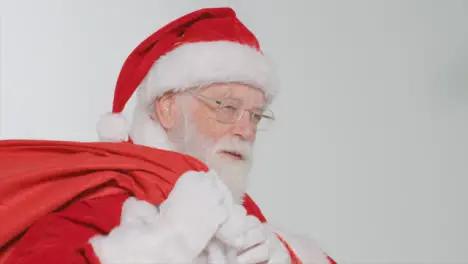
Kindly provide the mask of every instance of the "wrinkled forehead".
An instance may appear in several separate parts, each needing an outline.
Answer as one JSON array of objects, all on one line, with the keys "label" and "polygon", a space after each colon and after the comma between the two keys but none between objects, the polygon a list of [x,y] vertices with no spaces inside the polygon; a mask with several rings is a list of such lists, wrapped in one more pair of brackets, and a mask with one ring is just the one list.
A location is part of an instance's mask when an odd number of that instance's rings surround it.
[{"label": "wrinkled forehead", "polygon": [[254,107],[264,107],[267,103],[267,98],[265,94],[261,89],[254,87],[250,85],[239,83],[216,83],[204,87],[200,87],[198,91],[204,95],[217,98],[233,98],[242,100],[245,104],[250,105]]}]

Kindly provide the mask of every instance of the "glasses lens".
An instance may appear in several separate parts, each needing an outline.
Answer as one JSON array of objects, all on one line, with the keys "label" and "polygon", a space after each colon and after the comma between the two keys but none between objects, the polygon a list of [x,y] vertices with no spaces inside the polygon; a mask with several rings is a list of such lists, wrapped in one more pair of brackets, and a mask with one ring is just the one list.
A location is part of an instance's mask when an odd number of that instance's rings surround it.
[{"label": "glasses lens", "polygon": [[217,115],[218,121],[226,123],[232,123],[236,122],[239,116],[241,107],[241,102],[231,99],[227,99],[229,100],[224,100],[219,107],[217,111]]}]

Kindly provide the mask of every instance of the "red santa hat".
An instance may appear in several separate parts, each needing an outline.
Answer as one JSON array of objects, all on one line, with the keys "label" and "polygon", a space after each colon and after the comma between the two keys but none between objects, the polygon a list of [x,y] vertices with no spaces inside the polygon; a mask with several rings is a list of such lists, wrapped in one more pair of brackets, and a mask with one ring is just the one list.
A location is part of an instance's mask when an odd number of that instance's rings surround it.
[{"label": "red santa hat", "polygon": [[[247,84],[263,90],[268,98],[273,98],[277,92],[274,72],[271,64],[264,55],[255,36],[237,17],[235,12],[230,8],[207,8],[190,13],[171,22],[145,40],[129,55],[122,68],[115,88],[112,112],[103,116],[98,124],[98,133],[101,141],[121,142],[130,139],[137,144],[164,149],[172,149],[165,131],[160,125],[158,121],[152,118],[154,110],[152,106],[156,98],[170,91],[179,91],[207,84],[235,82]],[[125,106],[136,91],[137,101],[131,126],[128,124],[122,114]]]}]

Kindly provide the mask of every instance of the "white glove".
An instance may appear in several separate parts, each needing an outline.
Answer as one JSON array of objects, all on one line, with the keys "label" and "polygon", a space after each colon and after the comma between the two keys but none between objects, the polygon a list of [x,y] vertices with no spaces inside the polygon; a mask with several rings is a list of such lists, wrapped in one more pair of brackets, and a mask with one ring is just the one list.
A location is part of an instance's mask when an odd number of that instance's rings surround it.
[{"label": "white glove", "polygon": [[223,242],[228,247],[227,254],[230,263],[257,263],[269,260],[269,253],[267,243],[267,234],[264,229],[262,224],[255,216],[248,216],[243,206],[235,204],[232,209],[227,221],[222,225],[216,234],[216,238]]},{"label": "white glove", "polygon": [[264,262],[275,264],[288,263],[291,261],[289,253],[283,244],[278,238],[269,225],[261,223],[255,216],[247,216],[246,210],[241,205],[234,205],[233,209],[226,222],[221,226],[216,235],[217,238],[228,246],[227,257],[230,263],[254,264]]},{"label": "white glove", "polygon": [[179,179],[171,192],[165,202],[161,204],[160,209],[161,219],[165,222],[170,223],[178,233],[180,247],[184,247],[184,251],[192,257],[198,256],[208,244],[214,236],[220,226],[227,218],[229,207],[225,204],[226,194],[221,185],[217,175],[214,171],[207,172],[197,172],[191,171],[186,173]]},{"label": "white glove", "polygon": [[[271,240],[267,240],[265,244],[258,245],[244,250],[243,252],[239,252],[234,247],[230,247],[218,240],[211,241],[200,258],[201,261],[196,262],[202,264],[226,264],[247,263],[265,263],[265,262],[273,264],[289,264],[291,260],[288,252],[281,242],[274,236]],[[264,260],[260,262],[259,259]]]},{"label": "white glove", "polygon": [[165,263],[195,263],[220,226],[227,218],[228,209],[224,201],[225,193],[220,186],[216,174],[190,171],[180,177],[167,199],[161,205],[159,209],[149,203],[131,198],[124,204],[120,226],[116,227],[108,236],[99,236],[89,240],[102,264]]}]

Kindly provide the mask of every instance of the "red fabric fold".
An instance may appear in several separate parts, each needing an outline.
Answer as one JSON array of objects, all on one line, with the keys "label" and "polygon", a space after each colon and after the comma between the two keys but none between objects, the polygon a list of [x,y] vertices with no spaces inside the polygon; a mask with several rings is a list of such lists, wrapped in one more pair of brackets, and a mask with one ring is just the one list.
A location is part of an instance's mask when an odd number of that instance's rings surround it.
[{"label": "red fabric fold", "polygon": [[16,140],[12,141],[0,141],[0,214],[2,218],[2,226],[0,230],[0,244],[3,253],[5,245],[10,246],[13,239],[20,234],[32,223],[41,216],[65,206],[73,201],[120,192],[129,192],[136,197],[156,204],[160,203],[165,199],[180,175],[189,170],[207,170],[206,166],[193,158],[177,153],[154,149],[126,143],[90,143],[47,141]]},{"label": "red fabric fold", "polygon": [[[195,158],[179,153],[146,147],[129,143],[78,142],[37,140],[2,140],[0,144],[0,214],[2,222],[0,229],[0,264],[4,261],[18,239],[27,229],[33,223],[42,216],[65,207],[73,202],[120,193],[126,193],[154,204],[160,204],[165,200],[179,177],[188,170],[207,171],[208,167]],[[249,215],[254,215],[263,223],[267,221],[260,209],[247,194],[243,203]],[[286,241],[282,240],[291,255],[293,263],[302,264]],[[331,258],[330,263],[335,263]]]},{"label": "red fabric fold", "polygon": [[[129,143],[77,142],[37,140],[7,140],[0,142],[0,212],[2,223],[0,230],[0,264],[6,256],[22,233],[33,223],[42,216],[65,207],[72,202],[125,192],[154,204],[159,204],[165,200],[178,178],[185,172],[190,170],[201,171],[209,170],[203,163],[189,156],[178,153],[140,146]],[[267,222],[258,207],[248,195],[244,201],[244,206],[249,214],[257,217],[263,222]]]}]

